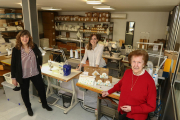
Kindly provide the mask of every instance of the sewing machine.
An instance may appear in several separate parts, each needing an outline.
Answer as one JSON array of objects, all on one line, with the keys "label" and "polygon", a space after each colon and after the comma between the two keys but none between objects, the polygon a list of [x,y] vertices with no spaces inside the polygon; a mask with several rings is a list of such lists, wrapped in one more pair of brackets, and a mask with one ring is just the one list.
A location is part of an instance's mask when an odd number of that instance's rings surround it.
[{"label": "sewing machine", "polygon": [[59,62],[61,63],[53,61],[49,60],[48,59],[48,63],[50,70],[51,72],[52,70],[52,68],[55,67],[59,68],[59,74],[63,76],[67,76],[71,74],[71,65],[68,65],[68,63],[65,56],[64,51],[61,49],[58,51],[61,52],[63,56],[63,58],[65,62]]}]

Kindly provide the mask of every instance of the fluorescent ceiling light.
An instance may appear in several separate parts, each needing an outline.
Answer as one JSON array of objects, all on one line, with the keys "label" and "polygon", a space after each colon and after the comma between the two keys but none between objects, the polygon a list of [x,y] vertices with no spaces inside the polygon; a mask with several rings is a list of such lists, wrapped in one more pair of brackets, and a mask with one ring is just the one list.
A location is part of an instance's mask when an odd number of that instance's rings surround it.
[{"label": "fluorescent ceiling light", "polygon": [[56,9],[58,8],[48,7],[41,7],[41,9],[46,10],[63,10],[60,8]]},{"label": "fluorescent ceiling light", "polygon": [[111,6],[93,6],[94,9],[105,10],[114,10],[116,9],[109,7]]},{"label": "fluorescent ceiling light", "polygon": [[101,1],[97,1],[93,0],[95,1],[91,0],[87,0],[87,2],[85,3],[90,4],[101,4],[102,2]]}]

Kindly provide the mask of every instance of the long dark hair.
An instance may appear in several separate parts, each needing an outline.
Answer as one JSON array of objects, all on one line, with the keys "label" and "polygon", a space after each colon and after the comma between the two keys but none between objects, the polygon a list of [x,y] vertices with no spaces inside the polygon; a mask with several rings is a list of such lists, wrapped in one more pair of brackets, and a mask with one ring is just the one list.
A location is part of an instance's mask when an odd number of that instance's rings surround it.
[{"label": "long dark hair", "polygon": [[29,37],[28,48],[29,46],[32,50],[34,47],[34,45],[32,37],[29,32],[28,30],[23,30],[19,32],[16,37],[16,42],[15,49],[16,47],[19,51],[20,50],[22,45],[21,41],[21,37],[25,35],[27,35]]},{"label": "long dark hair", "polygon": [[[98,37],[98,35],[96,34],[91,34],[90,39],[89,37],[89,41],[86,47],[88,51],[89,50],[92,50],[92,44],[89,42],[91,41],[93,36],[96,36],[97,40],[99,40]],[[98,41],[97,42],[98,44]]]}]

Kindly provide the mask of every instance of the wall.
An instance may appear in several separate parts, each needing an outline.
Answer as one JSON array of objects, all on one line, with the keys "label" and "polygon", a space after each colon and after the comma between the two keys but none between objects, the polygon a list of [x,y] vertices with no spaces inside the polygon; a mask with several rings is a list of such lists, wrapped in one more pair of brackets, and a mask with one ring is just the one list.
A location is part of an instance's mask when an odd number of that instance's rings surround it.
[{"label": "wall", "polygon": [[[135,23],[135,27],[134,42],[134,46],[136,45],[137,47],[136,42],[138,42],[139,41],[141,34],[139,33],[144,32],[150,32],[150,42],[153,42],[158,39],[165,39],[166,37],[165,33],[166,27],[168,20],[168,12],[123,12],[127,14],[127,19],[111,19],[112,22],[114,22],[114,29],[113,36],[113,40],[116,41],[120,39],[125,40],[125,36],[126,24],[127,21],[134,21]],[[80,15],[85,16],[85,12],[60,12],[57,14],[62,15]],[[120,12],[112,12],[115,13],[122,13]]]}]

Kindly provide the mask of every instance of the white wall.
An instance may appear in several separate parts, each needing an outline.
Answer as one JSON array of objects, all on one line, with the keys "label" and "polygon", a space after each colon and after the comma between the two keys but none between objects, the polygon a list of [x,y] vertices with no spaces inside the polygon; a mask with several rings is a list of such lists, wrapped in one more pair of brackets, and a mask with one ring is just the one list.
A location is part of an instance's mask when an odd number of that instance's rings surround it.
[{"label": "white wall", "polygon": [[[168,12],[122,12],[127,14],[127,19],[111,19],[112,23],[113,21],[114,23],[113,40],[116,41],[120,39],[125,40],[125,36],[126,24],[127,21],[134,21],[135,23],[134,41],[134,46],[138,46],[136,44],[136,42],[138,42],[140,38],[141,32],[150,32],[150,42],[153,42],[157,40],[158,39],[165,39],[166,37],[165,33],[166,27],[168,20]],[[80,15],[85,16],[85,12],[60,12],[57,14],[62,15]],[[122,13],[120,12],[112,12],[115,13]]]}]

